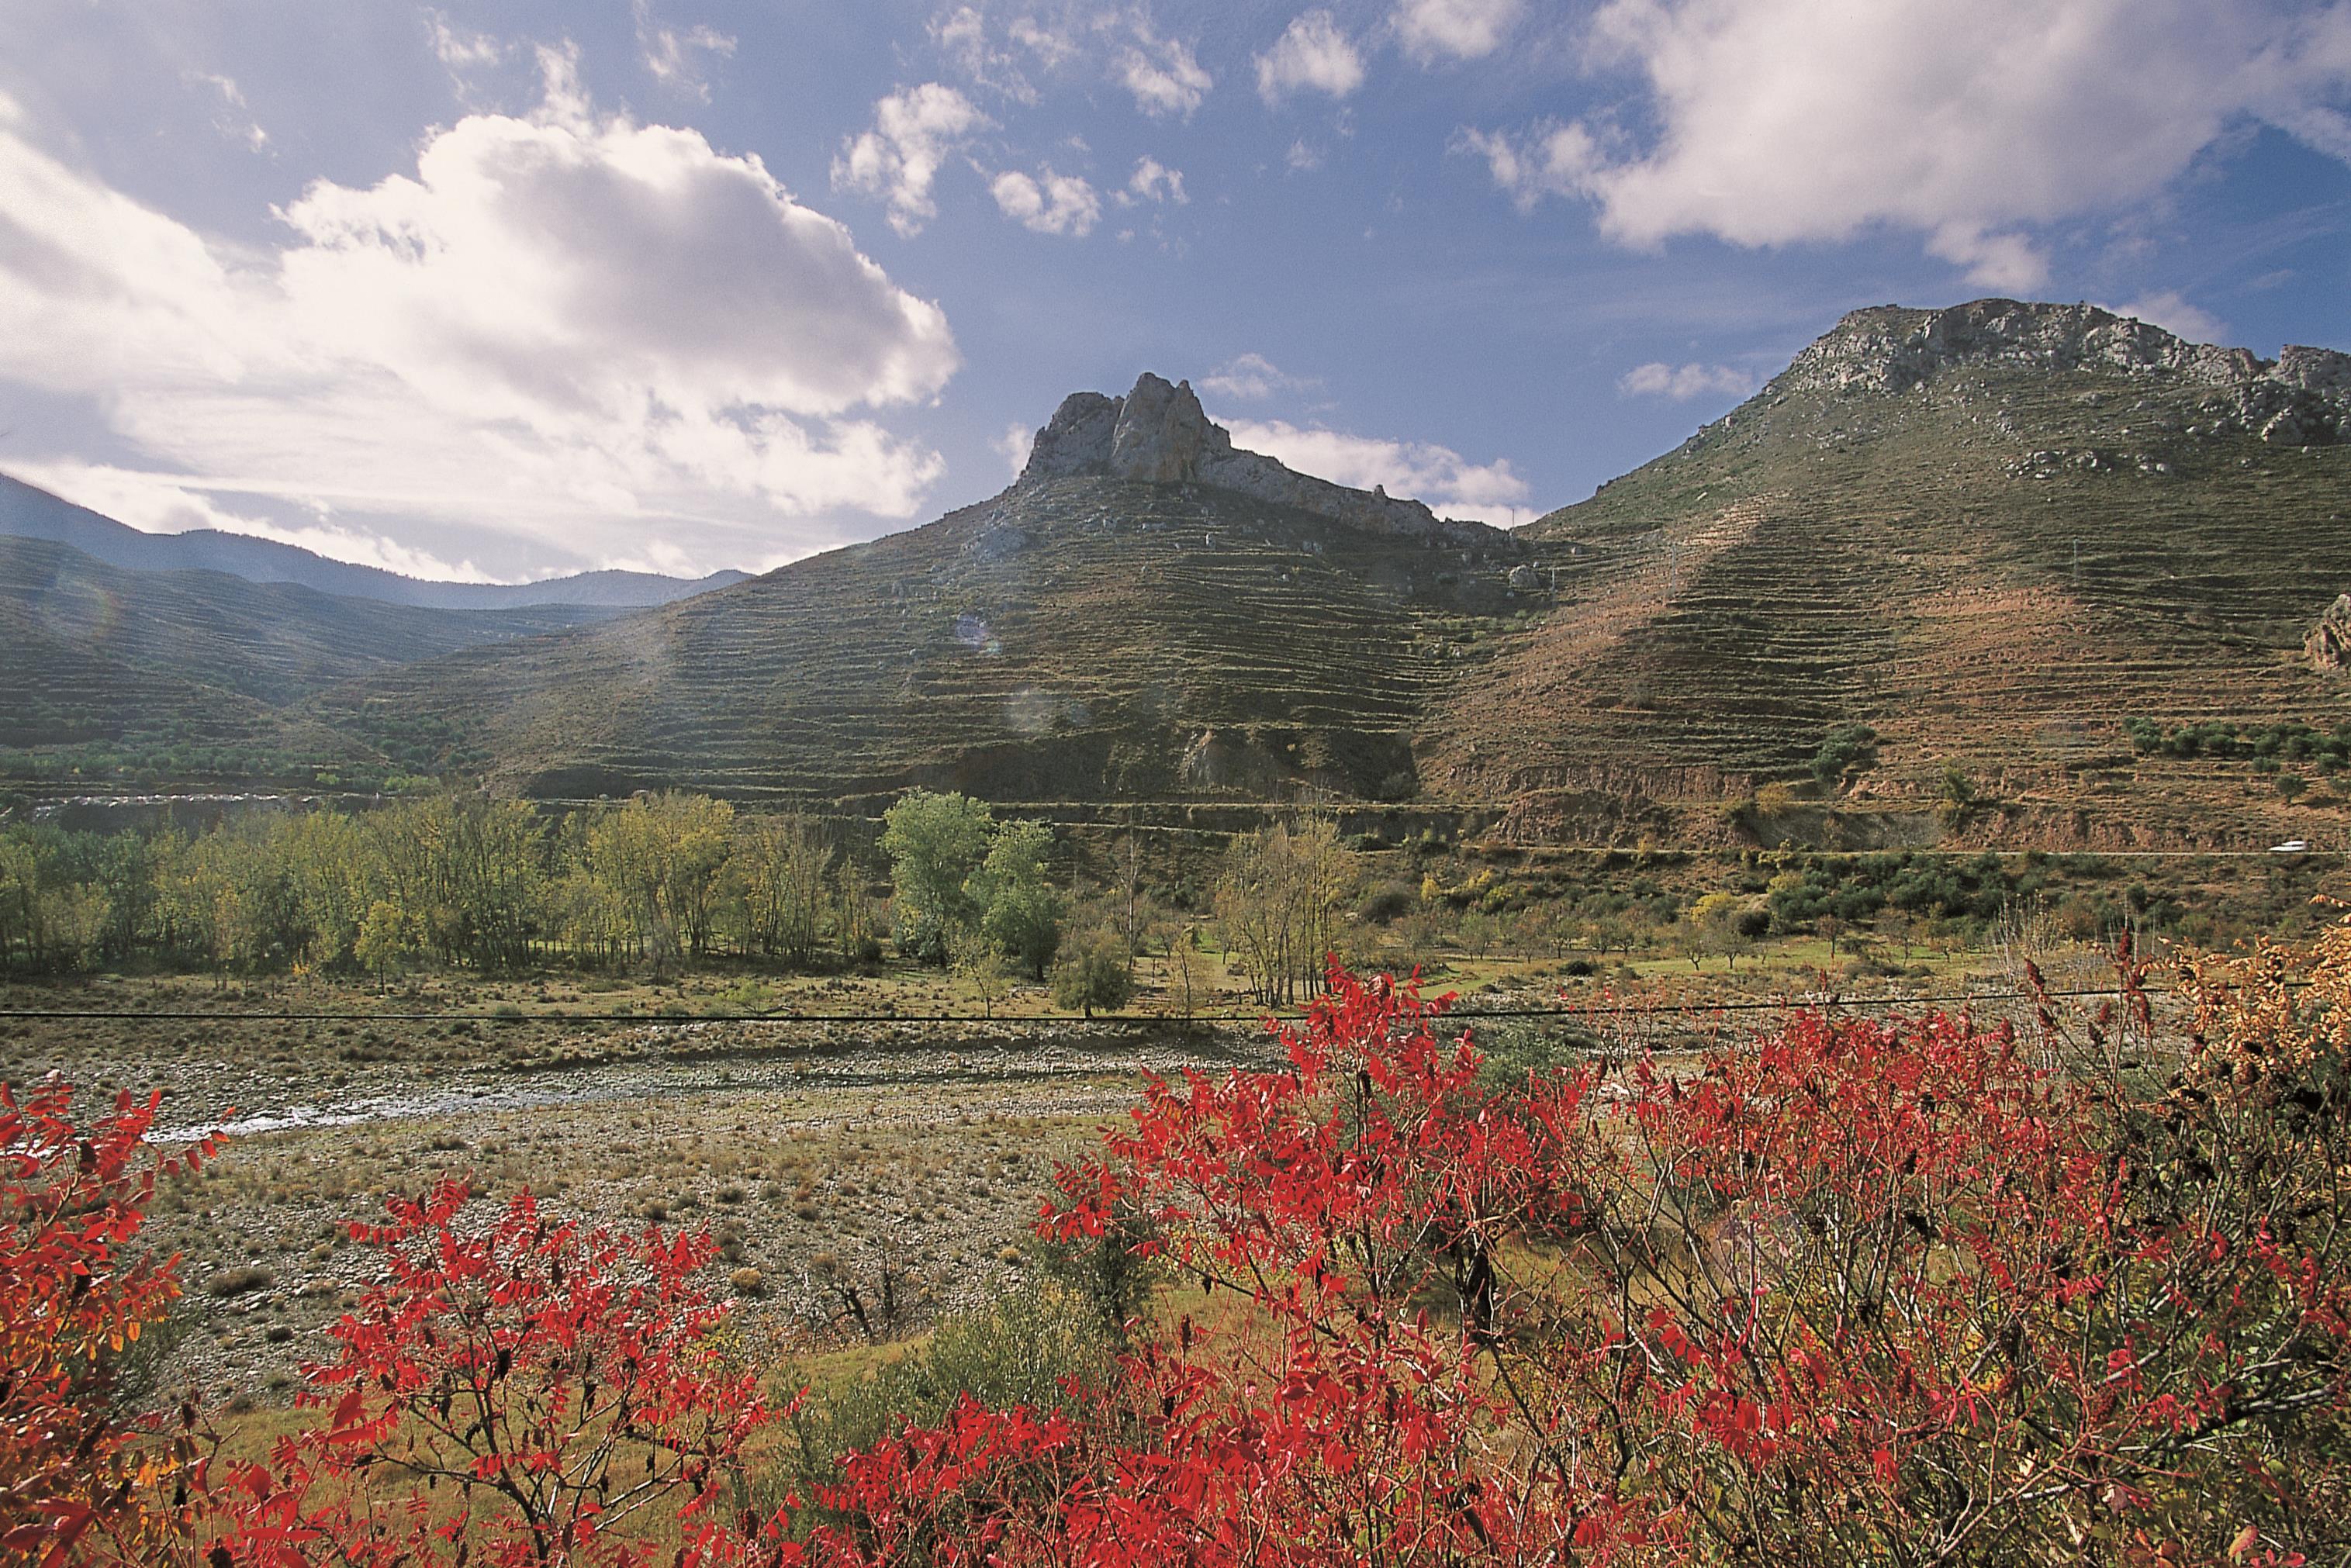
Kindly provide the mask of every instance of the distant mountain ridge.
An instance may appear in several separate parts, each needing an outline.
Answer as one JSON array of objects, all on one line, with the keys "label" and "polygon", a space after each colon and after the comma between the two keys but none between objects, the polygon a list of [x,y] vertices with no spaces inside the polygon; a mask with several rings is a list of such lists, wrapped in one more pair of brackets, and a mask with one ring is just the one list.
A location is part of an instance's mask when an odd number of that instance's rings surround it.
[{"label": "distant mountain ridge", "polygon": [[161,535],[134,528],[5,475],[0,475],[0,536],[36,538],[66,545],[110,566],[145,571],[207,570],[224,572],[255,583],[291,583],[336,596],[437,610],[476,611],[561,605],[612,610],[650,608],[747,580],[749,574],[728,569],[696,580],[607,569],[525,584],[478,584],[429,580],[338,560],[283,542],[210,529]]}]

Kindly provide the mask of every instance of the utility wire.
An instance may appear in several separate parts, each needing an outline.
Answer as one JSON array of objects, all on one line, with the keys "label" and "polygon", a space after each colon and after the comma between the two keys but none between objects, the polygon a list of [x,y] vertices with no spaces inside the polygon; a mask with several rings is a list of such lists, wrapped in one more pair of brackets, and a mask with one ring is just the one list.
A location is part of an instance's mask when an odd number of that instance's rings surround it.
[{"label": "utility wire", "polygon": [[[525,1023],[676,1028],[703,1023],[1014,1024],[1081,1023],[1138,1028],[1191,1024],[1254,1024],[1272,1019],[1297,1020],[1309,1016],[1301,1009],[1268,1009],[1245,1013],[1196,1014],[1188,1018],[1054,1013],[995,1017],[964,1014],[758,1012],[662,1016],[584,1013],[498,1014],[480,1011],[371,1013],[313,1011],[238,1012],[188,1010],[137,1011],[49,1009],[0,1010],[0,1020],[406,1023],[481,1022],[509,1026]],[[1848,996],[1838,994],[1811,998],[1748,999],[1550,1008],[1445,1008],[1442,1016],[1450,1019],[1564,1019],[1694,1013],[1787,1011],[1811,1007],[1841,1009],[1937,1006],[2032,998],[2070,999],[2115,995],[2116,988],[2109,986],[2032,992],[2013,989],[1918,996]],[[2308,982],[2289,981],[2288,988],[2300,988]]]}]

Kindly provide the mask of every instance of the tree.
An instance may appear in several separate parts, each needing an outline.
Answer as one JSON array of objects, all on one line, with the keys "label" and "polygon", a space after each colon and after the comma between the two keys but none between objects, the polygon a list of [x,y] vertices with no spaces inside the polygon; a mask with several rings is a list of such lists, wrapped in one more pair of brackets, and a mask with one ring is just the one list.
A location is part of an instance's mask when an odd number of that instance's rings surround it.
[{"label": "tree", "polygon": [[1115,931],[1104,926],[1086,936],[1063,954],[1053,971],[1053,997],[1062,1009],[1080,1009],[1090,1019],[1097,1009],[1115,1012],[1124,1007],[1132,996],[1133,978],[1124,956],[1123,945]]},{"label": "tree", "polygon": [[668,792],[637,799],[599,819],[590,829],[586,849],[591,871],[632,923],[635,949],[650,957],[655,977],[665,976],[686,956],[701,957],[710,946],[722,873],[726,863],[734,811],[729,804],[705,797]]},{"label": "tree", "polygon": [[1006,994],[1008,978],[1007,960],[992,940],[981,932],[959,927],[950,936],[952,967],[956,975],[970,984],[982,1007],[984,1018],[992,1018],[993,1006]]},{"label": "tree", "polygon": [[978,910],[979,929],[1001,955],[1020,964],[1040,982],[1060,946],[1064,910],[1061,897],[1047,881],[1045,862],[1051,844],[1050,830],[1040,821],[1017,821],[997,826],[985,860],[966,888],[972,905]]},{"label": "tree", "polygon": [[415,952],[420,945],[415,920],[387,899],[378,899],[370,905],[353,946],[354,959],[365,969],[376,975],[380,991],[387,988],[389,969]]},{"label": "tree", "polygon": [[181,1520],[170,1503],[174,1487],[187,1482],[201,1457],[183,1431],[164,1437],[157,1421],[124,1417],[110,1396],[112,1361],[163,1318],[181,1291],[176,1255],[161,1260],[135,1248],[159,1180],[193,1174],[216,1150],[209,1137],[181,1154],[160,1157],[148,1142],[161,1094],[140,1101],[118,1093],[111,1111],[82,1124],[73,1116],[71,1087],[54,1078],[21,1099],[13,1085],[0,1083],[0,1563],[47,1564],[83,1560],[92,1542],[103,1539],[126,1563],[159,1559],[176,1538]]},{"label": "tree", "polygon": [[759,953],[803,967],[814,960],[822,935],[835,860],[834,851],[821,842],[813,825],[804,816],[753,817],[742,822],[729,869],[735,880],[747,945]]},{"label": "tree", "polygon": [[926,963],[943,966],[948,962],[950,932],[957,926],[977,925],[979,911],[968,885],[987,854],[992,820],[987,805],[957,793],[936,793],[917,788],[909,790],[885,812],[881,848],[892,862],[893,935],[902,952]]},{"label": "tree", "polygon": [[1836,726],[1828,730],[1810,766],[1815,781],[1824,788],[1837,788],[1848,775],[1876,766],[1878,737],[1874,728],[1866,724],[1848,723]]},{"label": "tree", "polygon": [[[1719,891],[1703,894],[1689,910],[1688,920],[1698,952],[1723,955],[1734,973],[1738,956],[1752,946],[1754,938],[1768,924],[1768,915],[1749,900],[1729,893]],[[1698,967],[1698,956],[1693,954],[1693,967]]]},{"label": "tree", "polygon": [[1225,945],[1261,1003],[1271,1008],[1314,992],[1334,944],[1338,920],[1356,875],[1354,857],[1340,844],[1334,825],[1326,817],[1310,816],[1294,826],[1281,824],[1236,836],[1228,851],[1215,894],[1215,907]]}]

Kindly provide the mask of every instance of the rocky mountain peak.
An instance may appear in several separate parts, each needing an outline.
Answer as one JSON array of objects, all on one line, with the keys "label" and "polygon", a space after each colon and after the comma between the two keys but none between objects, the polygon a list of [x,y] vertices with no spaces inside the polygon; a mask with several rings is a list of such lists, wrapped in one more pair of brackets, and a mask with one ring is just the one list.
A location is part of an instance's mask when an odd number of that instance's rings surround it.
[{"label": "rocky mountain peak", "polygon": [[1019,484],[1088,475],[1144,483],[1207,485],[1322,516],[1352,527],[1384,534],[1423,535],[1448,542],[1494,542],[1505,536],[1483,524],[1440,519],[1422,502],[1349,488],[1290,470],[1272,457],[1235,447],[1228,431],[1207,419],[1188,382],[1169,382],[1146,371],[1123,398],[1088,392],[1071,393],[1036,435]]},{"label": "rocky mountain peak", "polygon": [[2275,362],[2261,359],[2249,350],[2194,343],[2149,323],[2092,306],[1986,298],[1937,311],[1888,306],[1855,310],[1800,354],[1765,392],[1827,391],[1903,393],[1959,369],[2005,368],[2056,372],[2090,371],[2154,378],[2217,394],[2241,426],[2275,442],[2315,445],[2351,439],[2351,355],[2321,349],[2288,345]]}]

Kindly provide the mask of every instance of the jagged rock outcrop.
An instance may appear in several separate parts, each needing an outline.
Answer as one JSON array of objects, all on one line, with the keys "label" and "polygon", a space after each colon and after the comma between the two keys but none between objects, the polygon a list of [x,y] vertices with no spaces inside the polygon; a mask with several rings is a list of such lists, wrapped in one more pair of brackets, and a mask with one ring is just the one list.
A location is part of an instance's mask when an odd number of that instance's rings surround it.
[{"label": "jagged rock outcrop", "polygon": [[2191,343],[2153,325],[2085,304],[2059,305],[1992,298],[1935,311],[1881,306],[1855,311],[1802,352],[1763,394],[1817,390],[1902,393],[1955,369],[1983,367],[2064,371],[2087,370],[2168,378],[2210,390],[2216,425],[2248,431],[2282,444],[2324,444],[2351,440],[2351,354],[2289,344],[2275,361],[2263,361],[2247,350]]},{"label": "jagged rock outcrop", "polygon": [[1187,382],[1172,382],[1146,371],[1123,399],[1081,392],[1067,397],[1035,438],[1020,483],[1089,474],[1149,483],[1209,485],[1377,533],[1426,537],[1448,544],[1496,544],[1508,536],[1483,524],[1439,518],[1422,502],[1388,497],[1381,487],[1363,492],[1290,470],[1272,457],[1235,447],[1228,431],[1208,420]]},{"label": "jagged rock outcrop", "polygon": [[2341,671],[2351,663],[2351,591],[2337,597],[2304,638],[2304,653],[2313,667],[2322,671]]}]

